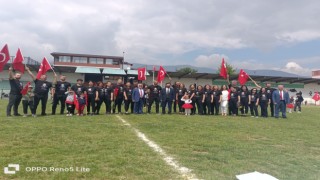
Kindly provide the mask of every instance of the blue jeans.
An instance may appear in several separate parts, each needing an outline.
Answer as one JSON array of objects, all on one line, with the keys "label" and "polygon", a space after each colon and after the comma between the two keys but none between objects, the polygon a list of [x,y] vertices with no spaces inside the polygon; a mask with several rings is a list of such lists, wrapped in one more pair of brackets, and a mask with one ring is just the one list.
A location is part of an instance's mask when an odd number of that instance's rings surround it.
[{"label": "blue jeans", "polygon": [[279,117],[279,113],[281,110],[282,114],[282,117],[285,118],[286,118],[286,103],[283,101],[278,102],[280,103],[275,104],[275,117],[277,118]]}]

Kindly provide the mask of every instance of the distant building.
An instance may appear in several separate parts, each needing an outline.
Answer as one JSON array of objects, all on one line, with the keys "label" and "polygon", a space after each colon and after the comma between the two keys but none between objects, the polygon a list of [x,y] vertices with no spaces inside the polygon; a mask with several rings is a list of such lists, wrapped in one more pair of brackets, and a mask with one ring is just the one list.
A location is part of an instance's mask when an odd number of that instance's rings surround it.
[{"label": "distant building", "polygon": [[312,71],[312,78],[315,78],[320,79],[320,70],[315,70],[317,71]]},{"label": "distant building", "polygon": [[133,65],[124,61],[123,57],[119,56],[112,56],[96,55],[82,54],[64,53],[54,52],[50,54],[54,57],[54,67],[55,71],[63,74],[68,73],[75,73],[80,75],[86,82],[91,80],[95,82],[101,81],[104,82],[107,80],[113,81],[120,78],[124,78],[127,76],[127,72],[125,70],[129,69]]}]

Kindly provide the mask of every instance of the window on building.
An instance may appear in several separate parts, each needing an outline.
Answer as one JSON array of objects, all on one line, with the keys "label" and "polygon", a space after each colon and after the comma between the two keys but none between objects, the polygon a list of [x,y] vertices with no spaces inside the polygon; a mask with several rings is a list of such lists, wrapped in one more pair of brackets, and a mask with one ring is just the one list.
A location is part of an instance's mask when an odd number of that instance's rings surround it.
[{"label": "window on building", "polygon": [[103,58],[89,58],[89,63],[92,64],[103,64]]},{"label": "window on building", "polygon": [[113,63],[113,59],[106,59],[106,63],[104,64],[108,64],[112,65]]},{"label": "window on building", "polygon": [[89,58],[86,57],[73,57],[73,62],[76,63],[87,63],[87,59]]},{"label": "window on building", "polygon": [[119,61],[117,60],[113,60],[113,65],[119,65]]},{"label": "window on building", "polygon": [[71,62],[71,57],[69,56],[59,56],[59,62]]}]

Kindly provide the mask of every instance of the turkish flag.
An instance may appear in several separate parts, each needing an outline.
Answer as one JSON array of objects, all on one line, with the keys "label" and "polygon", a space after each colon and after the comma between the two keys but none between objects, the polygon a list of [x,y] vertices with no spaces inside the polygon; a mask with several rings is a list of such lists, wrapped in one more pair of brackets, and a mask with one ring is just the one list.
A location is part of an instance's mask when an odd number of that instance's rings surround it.
[{"label": "turkish flag", "polygon": [[28,91],[28,89],[31,84],[31,82],[28,82],[21,91],[22,96],[23,95],[26,95]]},{"label": "turkish flag", "polygon": [[312,99],[316,101],[316,102],[320,100],[320,94],[317,92],[316,91]]},{"label": "turkish flag", "polygon": [[220,70],[220,76],[224,78],[225,80],[227,77],[227,68],[223,57]]},{"label": "turkish flag", "polygon": [[10,59],[9,51],[8,49],[8,45],[6,44],[2,49],[0,52],[0,71],[1,73],[4,67]]},{"label": "turkish flag", "polygon": [[248,82],[249,75],[242,69],[241,68],[238,78],[239,83],[242,85],[246,84],[247,80]]},{"label": "turkish flag", "polygon": [[13,66],[14,70],[18,70],[19,71],[23,74],[25,70],[25,64],[24,66],[23,61],[24,59],[22,54],[20,48],[19,48],[16,54],[16,57],[14,59],[12,65],[13,63]]},{"label": "turkish flag", "polygon": [[41,64],[36,78],[39,79],[40,79],[41,75],[45,75],[48,70],[52,69],[52,68],[47,59],[45,58],[44,58]]},{"label": "turkish flag", "polygon": [[160,66],[157,78],[157,80],[160,84],[165,78],[166,72],[164,68],[161,66]]},{"label": "turkish flag", "polygon": [[146,80],[146,68],[145,67],[143,68],[138,68],[138,80],[142,80],[140,81],[145,80]]}]

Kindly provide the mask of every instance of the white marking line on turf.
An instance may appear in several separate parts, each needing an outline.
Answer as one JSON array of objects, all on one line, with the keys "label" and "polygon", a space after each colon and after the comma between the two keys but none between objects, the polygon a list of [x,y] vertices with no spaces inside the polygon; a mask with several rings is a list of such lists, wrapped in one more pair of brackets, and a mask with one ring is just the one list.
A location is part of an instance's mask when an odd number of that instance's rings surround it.
[{"label": "white marking line on turf", "polygon": [[197,178],[195,174],[191,173],[192,170],[186,167],[180,166],[178,162],[172,157],[167,154],[161,147],[154,142],[148,139],[145,134],[144,134],[137,129],[133,127],[129,123],[119,116],[115,116],[125,125],[128,126],[135,131],[138,137],[143,141],[156,152],[162,156],[164,161],[169,165],[174,168],[174,170],[178,171],[183,178],[189,179],[196,180]]}]

